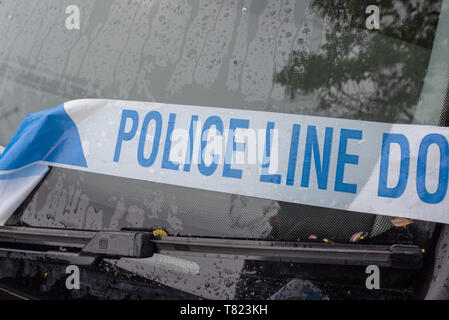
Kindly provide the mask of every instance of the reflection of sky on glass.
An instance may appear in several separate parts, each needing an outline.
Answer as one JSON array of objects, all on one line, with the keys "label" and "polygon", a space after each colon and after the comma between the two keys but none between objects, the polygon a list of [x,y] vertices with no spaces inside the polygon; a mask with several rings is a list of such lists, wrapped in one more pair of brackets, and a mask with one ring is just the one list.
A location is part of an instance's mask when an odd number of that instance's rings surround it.
[{"label": "reflection of sky on glass", "polygon": [[[333,28],[328,16],[324,16],[309,5],[321,1],[280,1],[276,0],[256,1],[211,1],[205,0],[194,2],[183,0],[146,2],[98,1],[82,0],[79,4],[81,11],[81,31],[65,30],[65,2],[24,0],[19,3],[5,0],[0,7],[0,32],[2,36],[0,47],[0,115],[15,107],[17,112],[0,121],[11,124],[0,126],[0,143],[6,144],[25,114],[52,107],[68,100],[80,98],[108,98],[126,100],[136,100],[249,109],[291,113],[344,117],[346,113],[337,107],[330,110],[319,110],[316,94],[299,95],[292,101],[285,96],[286,86],[274,81],[272,76],[287,66],[292,52],[316,53],[322,52],[321,46],[327,42],[327,35]],[[369,79],[356,85],[354,81],[343,84],[351,95],[375,89]],[[395,9],[404,23],[409,15],[401,1],[395,1]],[[392,17],[385,16],[384,24]],[[358,117],[351,112],[347,117]]]},{"label": "reflection of sky on glass", "polygon": [[[302,52],[306,54],[324,54],[323,45],[330,43],[327,36],[335,28],[329,16],[323,15],[309,5],[312,1],[271,0],[195,1],[180,0],[158,1],[80,0],[78,4],[81,10],[81,31],[65,30],[65,8],[70,1],[4,0],[0,6],[0,98],[0,143],[6,145],[25,114],[49,108],[68,100],[82,98],[103,98],[163,102],[339,117],[362,118],[355,113],[346,113],[341,100],[334,103],[332,108],[325,110],[317,108],[320,89],[308,94],[298,94],[292,101],[286,94],[286,85],[272,80],[274,76],[290,64],[292,52]],[[190,191],[174,197],[175,207],[158,193],[145,198],[147,205],[129,200],[129,193],[122,199],[116,195],[117,181],[112,185],[98,177],[84,179],[82,175],[69,177],[54,175],[54,183],[43,195],[36,212],[44,208],[51,211],[51,219],[62,206],[69,212],[79,210],[91,218],[89,222],[64,217],[50,222],[51,226],[65,223],[70,226],[82,223],[90,227],[119,225],[129,220],[132,225],[142,225],[141,212],[164,212],[168,215],[160,223],[170,220],[176,226],[176,217],[184,211],[192,212],[199,206],[194,200],[200,192]],[[225,219],[231,219],[235,225],[252,226],[254,234],[266,232],[266,219],[278,210],[278,206],[267,200],[257,200],[228,195],[209,194],[216,201],[202,207],[211,211],[218,202],[225,210]],[[378,90],[373,79],[368,78],[358,83],[351,79],[341,83],[343,89],[352,97]],[[414,47],[394,37],[379,35],[379,39],[390,45]],[[105,221],[103,215],[110,207],[117,221]],[[349,57],[357,57],[364,47],[356,43]],[[404,5],[397,8],[402,20],[407,19]],[[116,197],[103,199],[96,188]],[[94,211],[93,201],[108,205]],[[371,39],[372,34],[359,30],[365,39]],[[302,73],[302,66],[293,66],[293,72]],[[75,209],[70,207],[70,199],[79,204]],[[320,73],[325,75],[329,70],[322,66]],[[167,192],[177,193],[179,189],[167,188]],[[429,49],[417,48],[418,53]],[[391,68],[383,72],[392,72],[397,70]],[[404,123],[408,119],[397,118]],[[195,225],[205,224],[198,220]],[[374,116],[368,120],[379,120]]]}]

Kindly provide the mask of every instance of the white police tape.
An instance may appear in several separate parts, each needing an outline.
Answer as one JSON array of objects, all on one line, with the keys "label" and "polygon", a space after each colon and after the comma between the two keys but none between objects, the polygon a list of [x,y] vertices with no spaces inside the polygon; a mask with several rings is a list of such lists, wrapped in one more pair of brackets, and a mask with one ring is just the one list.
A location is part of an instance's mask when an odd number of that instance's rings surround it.
[{"label": "white police tape", "polygon": [[28,115],[0,158],[0,181],[8,184],[7,174],[37,163],[123,177],[295,203],[376,214],[391,215],[438,222],[449,223],[449,200],[447,195],[449,168],[449,128],[429,126],[392,124],[234,109],[110,100],[75,100],[48,111]]}]

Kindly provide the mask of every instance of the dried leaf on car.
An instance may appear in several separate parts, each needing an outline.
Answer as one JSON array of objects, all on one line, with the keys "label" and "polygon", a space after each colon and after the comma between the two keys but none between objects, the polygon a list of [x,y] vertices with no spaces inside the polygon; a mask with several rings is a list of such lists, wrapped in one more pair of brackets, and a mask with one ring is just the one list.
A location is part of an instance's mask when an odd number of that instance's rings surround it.
[{"label": "dried leaf on car", "polygon": [[400,228],[400,227],[404,228],[413,223],[413,220],[406,218],[396,218],[392,220],[391,219],[392,224],[396,227]]},{"label": "dried leaf on car", "polygon": [[350,241],[351,243],[355,243],[359,241],[364,239],[368,234],[368,233],[363,231],[361,232],[356,233],[351,236]]}]

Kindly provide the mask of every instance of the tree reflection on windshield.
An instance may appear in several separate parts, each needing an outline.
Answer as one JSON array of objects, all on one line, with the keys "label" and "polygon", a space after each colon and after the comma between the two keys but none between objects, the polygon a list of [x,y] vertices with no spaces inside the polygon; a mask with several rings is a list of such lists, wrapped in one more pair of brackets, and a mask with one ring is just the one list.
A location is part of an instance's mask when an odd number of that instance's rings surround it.
[{"label": "tree reflection on windshield", "polygon": [[324,40],[318,52],[293,51],[288,64],[279,72],[274,75],[274,81],[284,86],[290,99],[294,100],[296,96],[313,94],[318,97],[318,109],[335,111],[335,116],[365,120],[410,123],[413,117],[414,110],[418,101],[429,61],[441,4],[441,0],[433,0],[416,2],[406,0],[396,1],[377,1],[380,9],[380,30],[369,30],[364,26],[368,16],[365,12],[367,6],[374,3],[361,0],[348,1],[334,0],[314,0],[311,5],[314,10],[324,18],[323,36]]}]

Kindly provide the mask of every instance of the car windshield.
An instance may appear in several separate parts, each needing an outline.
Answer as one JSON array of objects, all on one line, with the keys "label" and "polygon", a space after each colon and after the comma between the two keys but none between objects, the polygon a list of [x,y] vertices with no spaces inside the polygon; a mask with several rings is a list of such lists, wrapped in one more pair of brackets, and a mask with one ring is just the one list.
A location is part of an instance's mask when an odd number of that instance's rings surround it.
[{"label": "car windshield", "polygon": [[[80,30],[66,28],[68,1],[50,0],[2,0],[0,6],[0,144],[6,146],[26,114],[43,110],[73,99],[101,98],[242,109],[396,123],[439,124],[447,74],[447,63],[442,64],[440,58],[448,47],[447,35],[439,26],[443,0],[338,1],[320,0],[301,1],[287,0],[178,0],[164,1],[78,0]],[[392,227],[391,218],[387,217],[286,203],[263,199],[62,169],[54,167],[22,210],[21,222],[28,225],[79,229],[108,230],[162,227],[172,234],[286,240],[304,239],[312,235],[346,243],[355,232],[365,231],[373,238]],[[380,20],[371,24],[366,8],[374,3],[380,8]]]}]

